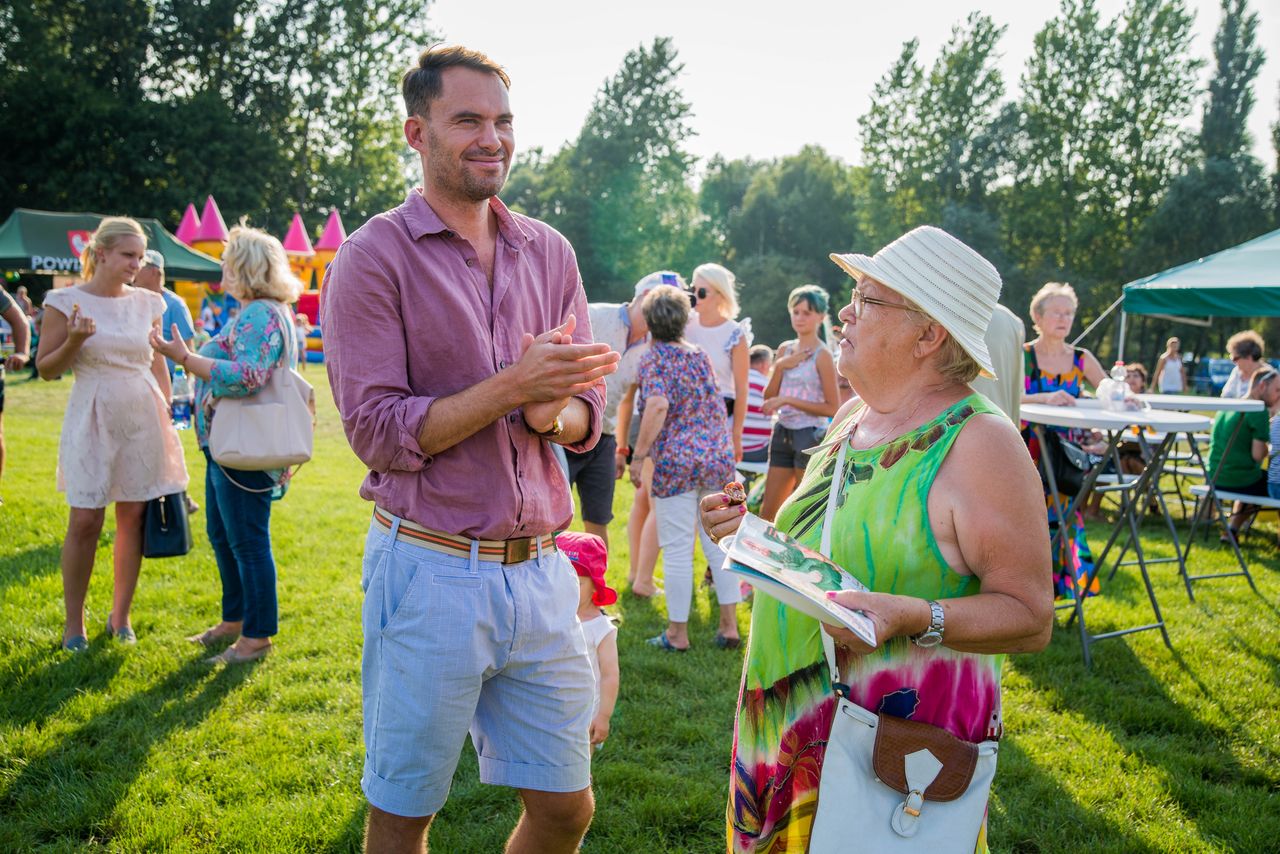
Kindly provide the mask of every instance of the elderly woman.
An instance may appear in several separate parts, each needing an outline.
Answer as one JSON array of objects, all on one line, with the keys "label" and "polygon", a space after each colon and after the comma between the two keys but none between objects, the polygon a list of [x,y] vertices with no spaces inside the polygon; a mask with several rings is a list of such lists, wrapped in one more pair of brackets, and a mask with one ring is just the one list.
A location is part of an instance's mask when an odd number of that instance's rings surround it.
[{"label": "elderly woman", "polygon": [[1254,330],[1246,330],[1229,337],[1227,344],[1227,352],[1234,366],[1223,388],[1220,396],[1224,398],[1244,398],[1249,396],[1250,384],[1251,379],[1258,370],[1263,367],[1264,343],[1262,337]]},{"label": "elderly woman", "polygon": [[651,495],[664,562],[669,628],[648,642],[668,650],[689,649],[688,622],[693,592],[693,549],[696,530],[701,536],[703,552],[711,567],[720,611],[716,645],[729,648],[738,647],[737,605],[741,598],[736,580],[722,568],[724,555],[698,523],[698,497],[716,490],[733,478],[734,460],[723,407],[710,361],[704,351],[682,339],[690,309],[687,295],[672,286],[660,286],[644,297],[643,310],[652,341],[640,364],[637,395],[643,415],[630,469],[632,484],[641,487],[643,460],[652,456]]},{"label": "elderly woman", "polygon": [[749,384],[749,350],[751,343],[749,321],[737,321],[740,310],[736,292],[737,286],[734,274],[719,264],[707,263],[699,266],[693,271],[690,288],[695,308],[684,334],[688,341],[702,349],[710,359],[730,426],[735,460],[742,460],[742,438],[745,423]]},{"label": "elderly woman", "polygon": [[[1038,403],[1059,406],[1074,406],[1087,387],[1094,388],[1107,376],[1098,360],[1086,349],[1074,347],[1066,340],[1071,331],[1078,304],[1074,289],[1068,284],[1050,282],[1044,285],[1031,300],[1030,311],[1037,337],[1024,346],[1024,364],[1025,390],[1021,403]],[[1070,523],[1073,527],[1072,536],[1063,538],[1059,549],[1054,552],[1054,575],[1055,597],[1074,598],[1083,584],[1085,596],[1098,593],[1097,579],[1093,577],[1093,561],[1087,540],[1083,516],[1077,511]],[[1062,437],[1096,454],[1105,452],[1106,445],[1093,432],[1049,427]],[[1055,501],[1046,494],[1046,503],[1051,539],[1058,530],[1057,506],[1067,506],[1073,496],[1062,494]],[[1033,459],[1039,464],[1040,448],[1033,430],[1024,423],[1022,434]]]},{"label": "elderly woman", "polygon": [[[871,256],[831,256],[856,282],[851,303],[840,312],[838,369],[858,396],[837,413],[823,447],[812,455],[803,482],[779,512],[776,525],[811,547],[820,548],[828,500],[834,499],[829,556],[868,586],[872,592],[835,594],[841,604],[864,611],[875,623],[878,646],[869,648],[844,629],[825,628],[837,640],[837,663],[850,701],[865,709],[935,725],[968,742],[998,737],[1001,731],[1001,654],[1041,650],[1050,638],[1052,611],[1048,542],[1038,479],[1010,419],[966,384],[981,372],[992,373],[983,336],[1001,287],[998,272],[978,254],[940,229],[922,226]],[[809,841],[835,702],[818,623],[757,590],[735,733],[728,819],[733,852],[805,852]],[[717,540],[736,530],[742,511],[715,493],[701,501],[703,523]],[[844,456],[845,476],[833,483],[837,459]],[[992,471],[1000,472],[1000,489],[990,489]],[[849,824],[849,840],[858,840],[859,826]],[[985,850],[985,827],[973,843]]]},{"label": "elderly woman", "polygon": [[291,273],[286,255],[279,241],[260,230],[234,227],[222,257],[223,283],[228,293],[243,303],[243,310],[195,354],[176,336],[167,342],[156,331],[152,335],[152,346],[196,377],[196,438],[206,457],[206,524],[222,583],[222,621],[190,640],[206,647],[234,642],[208,662],[234,664],[261,659],[272,650],[272,638],[277,632],[276,570],[271,550],[269,523],[272,501],[282,496],[288,480],[288,470],[250,471],[225,469],[212,459],[208,450],[209,432],[219,398],[253,396],[268,382],[273,371],[292,366],[294,343],[293,322],[288,304],[296,300],[302,285]]}]

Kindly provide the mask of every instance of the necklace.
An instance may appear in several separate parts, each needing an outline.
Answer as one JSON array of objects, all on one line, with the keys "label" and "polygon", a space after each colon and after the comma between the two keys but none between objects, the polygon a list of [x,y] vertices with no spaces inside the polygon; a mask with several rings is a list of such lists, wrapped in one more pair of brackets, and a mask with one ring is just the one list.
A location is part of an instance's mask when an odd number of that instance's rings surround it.
[{"label": "necklace", "polygon": [[[916,415],[924,404],[933,395],[927,394],[918,400],[916,404],[907,415],[895,421],[889,428],[878,435],[875,440],[867,444],[866,448],[873,448],[883,444],[884,440],[905,424],[910,422]],[[846,438],[851,441],[861,426],[871,408],[868,404],[862,415],[853,425]]]}]

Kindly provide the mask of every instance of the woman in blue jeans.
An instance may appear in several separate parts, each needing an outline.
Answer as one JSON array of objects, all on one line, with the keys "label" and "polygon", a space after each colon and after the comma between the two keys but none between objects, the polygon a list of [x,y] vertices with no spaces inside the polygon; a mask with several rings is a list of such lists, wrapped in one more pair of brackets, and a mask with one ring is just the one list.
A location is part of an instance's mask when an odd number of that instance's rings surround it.
[{"label": "woman in blue jeans", "polygon": [[209,663],[241,663],[259,659],[271,652],[272,638],[277,632],[276,571],[271,549],[269,523],[272,502],[283,496],[288,480],[288,470],[248,471],[222,468],[208,454],[208,436],[218,398],[256,395],[277,368],[291,365],[293,344],[292,319],[288,304],[295,301],[303,286],[289,271],[287,257],[279,241],[262,231],[241,227],[232,229],[222,260],[224,288],[243,304],[237,318],[196,353],[189,351],[179,336],[166,343],[153,333],[152,345],[196,377],[196,437],[206,457],[206,523],[222,583],[222,621],[189,640],[209,648],[234,641]]}]

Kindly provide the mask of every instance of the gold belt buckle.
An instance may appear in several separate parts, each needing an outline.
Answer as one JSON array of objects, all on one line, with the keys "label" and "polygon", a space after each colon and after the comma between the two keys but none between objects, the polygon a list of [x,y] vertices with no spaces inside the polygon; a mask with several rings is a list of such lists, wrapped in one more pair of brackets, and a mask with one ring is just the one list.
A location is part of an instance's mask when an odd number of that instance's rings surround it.
[{"label": "gold belt buckle", "polygon": [[503,564],[512,564],[527,561],[530,556],[530,538],[524,538],[517,540],[509,540],[504,542],[504,551]]}]

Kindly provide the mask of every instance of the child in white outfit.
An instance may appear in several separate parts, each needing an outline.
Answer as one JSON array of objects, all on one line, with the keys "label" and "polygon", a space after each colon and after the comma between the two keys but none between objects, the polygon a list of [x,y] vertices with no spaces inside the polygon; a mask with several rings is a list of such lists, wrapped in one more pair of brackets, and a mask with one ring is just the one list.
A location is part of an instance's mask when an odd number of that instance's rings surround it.
[{"label": "child in white outfit", "polygon": [[601,608],[617,601],[617,593],[606,584],[607,548],[603,540],[596,535],[577,532],[566,532],[557,536],[557,546],[571,562],[578,574],[580,595],[577,615],[582,626],[595,679],[595,700],[590,728],[590,741],[597,750],[608,737],[611,719],[618,695],[620,679],[615,625]]}]

